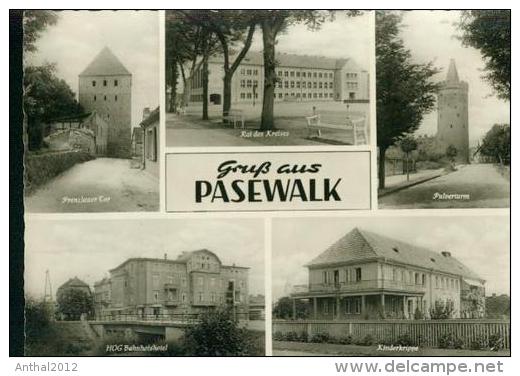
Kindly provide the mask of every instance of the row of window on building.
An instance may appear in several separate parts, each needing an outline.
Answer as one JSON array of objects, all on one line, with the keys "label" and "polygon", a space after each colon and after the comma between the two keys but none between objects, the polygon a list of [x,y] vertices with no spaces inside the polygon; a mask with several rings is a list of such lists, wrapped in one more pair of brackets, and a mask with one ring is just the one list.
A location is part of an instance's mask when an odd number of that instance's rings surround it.
[{"label": "row of window on building", "polygon": [[[401,270],[394,268],[392,275],[392,280],[395,281],[412,284],[424,286],[426,285],[426,274],[412,271]],[[458,289],[459,280],[447,277],[435,276],[435,288],[442,289]]]},{"label": "row of window on building", "polygon": [[[103,81],[102,79],[102,84],[104,87],[108,86],[108,80],[104,79]],[[113,86],[116,87],[118,86],[118,81],[119,80],[115,79],[113,81]],[[97,81],[96,80],[92,80],[92,87],[96,87],[97,83]]]},{"label": "row of window on building", "polygon": [[[278,92],[280,93],[275,93],[275,98],[282,99],[292,97],[290,98],[317,99],[333,99],[334,95],[332,92],[328,93],[302,93],[298,92],[284,93]],[[258,100],[258,93],[253,93],[240,93],[240,99],[252,99],[253,97]]]},{"label": "row of window on building", "polygon": [[331,72],[321,72],[313,71],[315,72],[307,71],[309,72],[303,71],[298,71],[290,70],[292,71],[284,70],[285,71],[279,70],[278,69],[277,74],[280,77],[293,77],[314,78],[333,78],[333,73]]},{"label": "row of window on building", "polygon": [[355,282],[360,282],[362,279],[362,270],[361,266],[356,268],[346,269],[343,270],[342,276],[340,276],[340,270],[326,271],[322,271],[322,281],[324,285],[333,284],[338,284],[342,282],[346,283]]},{"label": "row of window on building", "polygon": [[[223,303],[224,301],[225,295],[221,293],[213,292],[209,292],[209,299],[207,302],[212,303]],[[179,301],[179,295],[176,289],[166,291],[165,299],[170,302],[175,302]],[[243,299],[243,294],[240,293],[240,291],[235,291],[232,298],[235,303],[241,303]],[[200,303],[206,302],[205,294],[202,292],[198,292],[196,296],[196,301]],[[161,290],[154,290],[153,294],[155,303],[159,303],[161,299]],[[181,292],[180,303],[187,303],[187,295],[184,291],[182,294]]]},{"label": "row of window on building", "polygon": [[[332,81],[328,82],[294,81],[278,81],[277,86],[278,88],[307,89],[334,89],[334,84]],[[258,80],[240,80],[240,88],[253,88],[258,87]],[[347,88],[352,89],[357,89],[358,87],[357,82],[347,82]]]},{"label": "row of window on building", "polygon": [[[109,100],[109,97],[107,95],[103,95],[103,100],[105,101]],[[114,101],[117,102],[118,100],[118,96],[116,95],[114,95]],[[97,101],[97,95],[93,95],[93,101]]]}]

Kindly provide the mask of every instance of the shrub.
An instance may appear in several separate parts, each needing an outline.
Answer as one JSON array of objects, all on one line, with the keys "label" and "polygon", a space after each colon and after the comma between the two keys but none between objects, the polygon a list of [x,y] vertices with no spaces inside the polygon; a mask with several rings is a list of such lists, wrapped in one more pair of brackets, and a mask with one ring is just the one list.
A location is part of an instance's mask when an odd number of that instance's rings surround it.
[{"label": "shrub", "polygon": [[298,333],[294,332],[295,331],[286,332],[284,336],[286,341],[298,342],[299,337]]},{"label": "shrub", "polygon": [[478,336],[477,338],[470,343],[470,349],[473,350],[486,350],[488,347],[488,341],[486,337],[484,336]]},{"label": "shrub", "polygon": [[316,343],[329,343],[333,342],[331,337],[328,333],[324,332],[320,333],[318,333],[312,336],[311,338],[311,342]]},{"label": "shrub", "polygon": [[31,193],[35,189],[54,177],[67,170],[76,164],[94,159],[94,157],[87,153],[83,152],[60,152],[58,153],[34,154],[28,154],[25,159],[25,188],[27,193]]},{"label": "shrub", "polygon": [[278,331],[277,331],[273,333],[273,339],[279,341],[283,341],[284,339],[284,334],[282,332]]},{"label": "shrub", "polygon": [[306,331],[301,333],[300,334],[298,337],[298,341],[301,342],[308,342],[308,334]]},{"label": "shrub", "polygon": [[229,310],[218,310],[201,314],[198,322],[187,327],[183,340],[187,356],[241,356],[250,354],[253,350],[252,348],[253,344],[248,332],[244,329],[238,327],[238,324]]},{"label": "shrub", "polygon": [[504,348],[504,340],[502,336],[498,333],[496,333],[489,336],[488,344],[489,348],[493,351],[499,351],[499,350]]},{"label": "shrub", "polygon": [[452,333],[448,333],[443,335],[439,338],[438,347],[444,349],[462,349],[463,347],[463,340],[459,337]]},{"label": "shrub", "polygon": [[338,337],[336,341],[336,343],[346,345],[352,344],[353,343],[353,339],[351,335],[347,335],[347,336]]},{"label": "shrub", "polygon": [[407,333],[399,336],[396,341],[396,345],[407,346],[411,346],[415,345],[414,342],[411,337],[408,333]]},{"label": "shrub", "polygon": [[374,338],[369,334],[368,334],[363,337],[355,341],[356,346],[357,345],[364,346],[370,346],[374,344]]}]

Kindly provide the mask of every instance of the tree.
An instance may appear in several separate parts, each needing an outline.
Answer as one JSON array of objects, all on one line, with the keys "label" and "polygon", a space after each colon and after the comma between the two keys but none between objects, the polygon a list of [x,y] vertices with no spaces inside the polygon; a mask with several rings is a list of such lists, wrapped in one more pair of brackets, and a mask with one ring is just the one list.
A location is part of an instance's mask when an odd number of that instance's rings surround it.
[{"label": "tree", "polygon": [[[293,319],[293,300],[289,297],[281,297],[275,304],[273,308],[273,314],[274,318],[281,319]],[[300,300],[295,300],[296,315],[295,319],[305,319],[309,317],[309,308],[307,304]]]},{"label": "tree", "polygon": [[379,150],[379,188],[385,188],[385,158],[386,150],[402,138],[418,129],[424,115],[432,110],[435,104],[435,94],[438,88],[438,84],[433,83],[430,78],[440,71],[434,67],[432,62],[421,64],[414,63],[410,51],[405,47],[399,31],[402,27],[402,14],[390,11],[376,11],[376,73],[377,95],[377,143]]},{"label": "tree", "polygon": [[451,163],[454,163],[455,159],[456,155],[457,157],[458,152],[457,148],[453,145],[450,144],[446,149],[446,151],[445,153],[447,157]]},{"label": "tree", "polygon": [[77,289],[70,288],[57,295],[57,313],[62,314],[65,320],[79,320],[84,313],[89,316],[93,314],[93,303],[92,296],[85,291]]},{"label": "tree", "polygon": [[[203,10],[176,10],[167,12],[166,17],[166,38],[167,44],[166,48],[167,56],[167,71],[171,71],[168,76],[172,93],[170,100],[170,107],[175,108],[178,72],[180,69],[183,82],[183,105],[187,105],[190,100],[192,85],[192,80],[196,72],[202,68],[201,82],[203,91],[202,99],[203,103],[203,119],[208,120],[208,60],[210,56],[220,51],[214,32],[208,26],[207,17],[213,11]],[[185,70],[185,65],[188,65],[188,71]]]},{"label": "tree", "polygon": [[37,341],[41,336],[41,334],[47,330],[51,321],[51,312],[48,304],[42,300],[37,300],[31,297],[26,297],[24,310],[25,316],[25,334],[26,342],[31,343]]},{"label": "tree", "polygon": [[493,294],[493,296],[489,296],[485,298],[485,317],[493,319],[501,319],[505,317],[510,317],[510,298],[507,294],[497,295]]},{"label": "tree", "polygon": [[253,343],[246,329],[240,328],[237,321],[233,319],[233,316],[229,310],[216,310],[199,315],[199,320],[194,324],[187,327],[183,339],[186,355],[193,356],[234,356],[249,355],[254,351],[252,347]]},{"label": "tree", "polygon": [[498,162],[502,165],[510,163],[511,149],[511,139],[510,124],[495,124],[486,134],[482,142],[480,149],[481,154],[494,158],[496,162]]},{"label": "tree", "polygon": [[[216,10],[212,11],[206,11],[202,19],[205,24],[216,36],[220,44],[224,60],[223,65],[224,74],[223,81],[223,116],[227,116],[231,108],[232,97],[231,99],[232,80],[234,73],[245,57],[251,46],[256,26],[254,18],[250,16],[250,11],[240,10]],[[232,62],[231,59],[232,48],[234,48],[239,41],[243,42]]]},{"label": "tree", "polygon": [[[311,30],[318,30],[323,23],[334,16],[334,11],[306,10],[258,10],[249,12],[254,13],[254,19],[260,26],[262,31],[263,45],[264,75],[264,90],[260,130],[271,130],[275,128],[274,117],[274,96],[275,88],[278,78],[275,71],[276,65],[276,56],[275,49],[277,38],[288,26],[298,23],[303,23]],[[358,15],[359,11],[348,11],[347,15]]]},{"label": "tree", "polygon": [[413,136],[407,136],[400,141],[400,146],[401,150],[405,153],[406,159],[406,165],[407,181],[409,181],[409,159],[410,153],[418,148],[418,144],[416,140]]},{"label": "tree", "polygon": [[35,43],[40,36],[41,32],[45,30],[47,26],[56,24],[58,17],[55,12],[46,10],[25,10],[23,18],[23,46],[24,52],[33,52],[37,50]]},{"label": "tree", "polygon": [[478,49],[481,53],[485,61],[485,73],[482,77],[490,83],[498,97],[510,101],[511,79],[511,14],[510,10],[498,10],[467,10],[462,12],[458,27],[463,34],[459,37],[464,46],[470,46]]},{"label": "tree", "polygon": [[74,93],[68,84],[62,79],[58,78],[55,74],[55,66],[52,64],[46,64],[41,66],[27,66],[24,70],[24,109],[27,120],[28,134],[28,144],[29,150],[36,150],[41,148],[43,137],[43,133],[42,124],[58,117],[78,114],[84,111],[77,101]]}]

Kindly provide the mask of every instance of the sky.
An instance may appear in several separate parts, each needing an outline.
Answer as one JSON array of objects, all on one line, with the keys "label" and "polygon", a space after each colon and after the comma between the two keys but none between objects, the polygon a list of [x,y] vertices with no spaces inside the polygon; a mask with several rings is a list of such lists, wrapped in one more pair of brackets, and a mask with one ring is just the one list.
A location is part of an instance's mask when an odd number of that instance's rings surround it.
[{"label": "sky", "polygon": [[[495,123],[510,123],[509,103],[496,98],[490,85],[481,78],[485,63],[479,51],[471,47],[463,47],[460,41],[453,36],[460,35],[455,24],[459,20],[460,12],[456,11],[413,11],[406,12],[402,23],[406,26],[402,32],[402,37],[406,47],[411,50],[413,58],[418,62],[422,63],[433,61],[437,67],[443,70],[434,79],[440,81],[445,79],[449,63],[451,58],[455,59],[460,79],[469,83],[469,128],[470,146],[474,146]],[[435,111],[426,116],[417,134],[435,135],[437,127],[437,112]]]},{"label": "sky", "polygon": [[169,259],[174,259],[184,251],[191,251],[205,248],[216,253],[224,264],[249,267],[250,294],[264,294],[264,239],[263,220],[259,219],[160,219],[128,220],[119,218],[104,220],[56,220],[26,219],[25,284],[26,292],[36,298],[44,295],[45,270],[49,270],[54,295],[59,285],[76,276],[90,285],[108,275],[108,271],[131,257],[163,258],[166,252]]},{"label": "sky", "polygon": [[393,216],[382,216],[339,218],[295,218],[273,219],[272,274],[273,301],[290,293],[293,285],[308,284],[308,272],[304,265],[320,254],[336,241],[356,227],[415,245],[421,246],[437,252],[450,251],[452,255],[480,276],[486,280],[486,295],[510,293],[509,254],[509,216],[455,216],[431,215],[427,217],[421,216],[400,216],[398,220]]},{"label": "sky", "polygon": [[[370,28],[370,24],[372,15],[368,12],[356,17],[348,17],[344,14],[338,11],[334,21],[325,22],[319,30],[315,31],[310,31],[305,25],[297,24],[290,26],[284,33],[279,35],[276,47],[276,52],[285,53],[304,54],[316,56],[316,55],[334,58],[352,58],[362,68],[368,70],[372,52],[371,47],[373,36],[373,28]],[[262,51],[263,47],[262,36],[261,30],[257,28],[251,48],[252,51]]]},{"label": "sky", "polygon": [[157,12],[147,11],[99,11],[95,12],[85,11],[62,11],[58,12],[59,18],[57,24],[48,27],[41,35],[40,39],[36,42],[37,51],[28,55],[26,60],[31,64],[40,64],[46,61],[57,64],[57,76],[64,79],[77,95],[78,89],[78,76],[102,49],[107,45],[133,75],[132,80],[132,126],[137,126],[142,119],[143,107],[156,108],[159,104],[159,20]]}]

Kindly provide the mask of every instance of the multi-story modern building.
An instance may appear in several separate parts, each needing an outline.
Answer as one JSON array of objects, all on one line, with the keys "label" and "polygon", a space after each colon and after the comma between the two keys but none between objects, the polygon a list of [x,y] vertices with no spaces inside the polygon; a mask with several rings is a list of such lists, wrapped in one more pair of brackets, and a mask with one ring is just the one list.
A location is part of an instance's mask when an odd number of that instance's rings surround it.
[{"label": "multi-story modern building", "polygon": [[468,83],[459,79],[455,61],[452,59],[450,63],[445,81],[441,82],[438,94],[438,110],[437,141],[441,152],[445,152],[450,145],[457,149],[457,153],[455,160],[459,163],[469,163],[469,139],[468,116]]},{"label": "multi-story modern building", "polygon": [[191,315],[213,310],[219,307],[232,307],[238,318],[248,318],[248,280],[249,268],[233,265],[223,265],[218,256],[209,250],[204,249],[181,254],[175,259],[171,260],[165,255],[164,259],[142,258],[131,258],[110,271],[110,277],[96,283],[94,289],[96,313],[98,317],[121,314],[133,315],[137,317],[160,316]]},{"label": "multi-story modern building", "polygon": [[[275,94],[275,101],[323,101],[368,102],[369,96],[369,76],[367,71],[361,68],[351,59],[336,59],[318,56],[297,55],[281,53],[276,56],[277,66],[276,71],[279,79],[277,83]],[[263,96],[264,70],[263,53],[250,51],[246,55],[234,74],[232,82],[232,102],[237,103],[261,103]],[[209,80],[208,87],[209,103],[220,104],[222,99],[223,87],[223,56],[218,56],[209,58]],[[202,67],[192,76],[190,102],[202,102]]]},{"label": "multi-story modern building", "polygon": [[320,319],[354,319],[401,318],[411,319],[420,317],[429,318],[431,309],[437,305],[453,309],[453,318],[482,318],[485,311],[485,298],[484,291],[485,281],[446,251],[439,253],[373,233],[355,228],[306,265],[309,271],[309,283],[304,286],[297,286],[291,295],[293,299],[304,299],[310,303],[312,317]]},{"label": "multi-story modern building", "polygon": [[129,157],[131,145],[131,105],[132,75],[112,52],[109,48],[105,47],[79,75],[79,102],[87,112],[97,112],[108,124],[108,136],[106,154],[110,156]]}]

